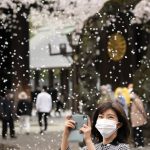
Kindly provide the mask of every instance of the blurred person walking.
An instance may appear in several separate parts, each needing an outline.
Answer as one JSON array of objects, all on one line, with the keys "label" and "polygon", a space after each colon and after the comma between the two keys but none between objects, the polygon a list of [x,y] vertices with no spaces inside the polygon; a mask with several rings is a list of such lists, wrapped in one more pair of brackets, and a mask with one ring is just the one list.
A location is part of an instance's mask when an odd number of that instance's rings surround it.
[{"label": "blurred person walking", "polygon": [[17,115],[15,113],[14,106],[15,108],[14,103],[14,97],[13,93],[12,93],[8,91],[8,93],[7,91],[5,97],[2,98],[1,103],[1,110],[2,108],[1,112],[2,126],[2,138],[5,139],[7,138],[7,132],[9,126],[10,132],[10,137],[12,138],[16,138],[15,132],[14,121]]},{"label": "blurred person walking", "polygon": [[130,112],[130,116],[132,129],[134,142],[135,147],[144,147],[144,143],[143,128],[144,125],[147,124],[147,116],[144,108],[143,103],[141,99],[136,93],[132,91],[130,95],[131,95],[131,99]]},{"label": "blurred person walking", "polygon": [[56,110],[58,98],[58,93],[59,95],[58,91],[58,87],[56,83],[55,84],[54,86],[50,86],[48,93],[51,95],[52,101],[52,105],[53,109],[55,109]]},{"label": "blurred person walking", "polygon": [[24,130],[27,135],[30,133],[30,118],[32,110],[32,104],[30,99],[28,99],[28,97],[26,93],[26,92],[23,91],[19,93],[18,96],[19,101],[17,107],[17,115],[21,117],[19,117],[20,125],[20,133],[24,132]]},{"label": "blurred person walking", "polygon": [[40,92],[41,92],[40,87],[36,87],[36,89],[35,90],[31,92],[31,98],[33,107],[34,106],[36,102],[37,96]]},{"label": "blurred person walking", "polygon": [[107,89],[108,93],[109,96],[111,100],[115,100],[114,91],[112,89],[112,85],[110,84],[106,84]]},{"label": "blurred person walking", "polygon": [[55,115],[56,117],[58,112],[59,116],[60,118],[61,116],[61,110],[64,110],[64,106],[62,100],[63,99],[62,96],[61,94],[57,99],[56,102]]},{"label": "blurred person walking", "polygon": [[0,119],[1,121],[3,114],[2,116],[3,112],[3,98],[0,94]]},{"label": "blurred person walking", "polygon": [[134,87],[133,83],[129,83],[127,88],[129,93],[131,93],[133,90],[133,85]]},{"label": "blurred person walking", "polygon": [[107,85],[104,85],[100,86],[100,98],[98,99],[97,104],[99,104],[103,101],[107,101],[108,99],[112,99],[112,96],[110,94],[109,89]]},{"label": "blurred person walking", "polygon": [[[40,128],[40,134],[41,134],[45,133],[43,132],[47,130],[48,122],[48,117],[50,114],[50,112],[52,108],[52,100],[51,96],[47,91],[47,86],[43,86],[43,88],[41,92],[41,93],[38,94],[36,102],[36,107],[38,114],[38,120]],[[43,121],[42,121],[44,118],[44,129],[43,127],[43,123],[42,123]]]},{"label": "blurred person walking", "polygon": [[124,110],[127,116],[128,116],[128,106],[126,102],[126,100],[123,94],[123,88],[119,87],[115,90],[115,97],[118,103],[119,102],[120,103]]}]

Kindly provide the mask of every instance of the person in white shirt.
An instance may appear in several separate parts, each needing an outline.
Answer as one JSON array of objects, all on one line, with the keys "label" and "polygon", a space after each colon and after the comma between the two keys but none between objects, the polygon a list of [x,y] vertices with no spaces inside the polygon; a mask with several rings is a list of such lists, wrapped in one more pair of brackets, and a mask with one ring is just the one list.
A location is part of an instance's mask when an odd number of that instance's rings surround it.
[{"label": "person in white shirt", "polygon": [[[40,128],[40,133],[43,134],[43,132],[47,130],[48,122],[48,117],[52,108],[52,100],[51,95],[47,93],[47,86],[43,86],[43,88],[42,92],[37,95],[36,106],[36,107],[38,114],[38,120]],[[43,125],[42,120],[44,120],[44,128],[43,130]]]}]

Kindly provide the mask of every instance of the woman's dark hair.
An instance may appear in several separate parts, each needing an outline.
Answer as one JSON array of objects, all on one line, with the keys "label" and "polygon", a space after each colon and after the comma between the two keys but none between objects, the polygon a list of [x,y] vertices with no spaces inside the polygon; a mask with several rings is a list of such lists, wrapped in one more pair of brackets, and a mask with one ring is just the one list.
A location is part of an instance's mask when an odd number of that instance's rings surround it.
[{"label": "woman's dark hair", "polygon": [[106,110],[111,109],[117,114],[118,120],[118,121],[123,124],[122,125],[118,130],[117,132],[117,136],[115,140],[116,140],[121,143],[128,143],[130,135],[130,128],[129,123],[127,117],[123,108],[118,102],[112,101],[106,101],[102,103],[101,103],[95,112],[93,116],[92,129],[92,133],[94,140],[99,140],[97,141],[102,142],[102,137],[98,130],[95,127],[96,122],[99,115],[100,114],[104,113]]}]

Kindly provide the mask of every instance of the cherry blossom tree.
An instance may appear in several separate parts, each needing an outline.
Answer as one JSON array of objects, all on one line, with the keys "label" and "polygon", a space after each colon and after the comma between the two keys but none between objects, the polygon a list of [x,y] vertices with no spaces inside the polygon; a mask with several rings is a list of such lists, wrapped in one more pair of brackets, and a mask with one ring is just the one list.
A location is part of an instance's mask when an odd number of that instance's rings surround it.
[{"label": "cherry blossom tree", "polygon": [[140,23],[146,23],[150,21],[150,1],[148,0],[141,0],[135,7],[132,11],[135,17],[133,20],[133,22],[138,23],[142,24]]},{"label": "cherry blossom tree", "polygon": [[131,20],[132,25],[133,24],[137,23],[138,24],[142,24],[144,29],[148,32],[150,32],[150,1],[148,0],[141,0],[135,7],[132,11],[132,13],[133,13],[135,17]]},{"label": "cherry blossom tree", "polygon": [[[52,24],[59,28],[63,27],[66,23],[66,22],[70,25],[75,25],[77,30],[81,30],[84,24],[84,21],[94,14],[99,11],[107,0],[101,0],[101,2],[98,0],[83,0],[85,1],[77,0],[22,0],[4,0],[0,2],[0,18],[3,29],[9,30],[10,35],[10,41],[9,46],[11,49],[11,53],[15,56],[12,59],[12,70],[13,85],[15,90],[19,86],[23,86],[23,88],[26,88],[29,82],[29,59],[28,61],[29,53],[29,31],[33,30],[29,28],[29,22],[31,22],[33,27],[40,27],[44,25],[48,25]],[[18,70],[23,70],[20,74]]]},{"label": "cherry blossom tree", "polygon": [[[150,4],[149,0],[137,0],[139,1],[133,0],[132,2],[128,1],[122,0],[114,0],[116,1],[110,0],[4,0],[0,2],[0,17],[2,21],[4,28],[7,28],[7,24],[11,28],[13,28],[13,39],[15,42],[15,37],[20,34],[20,38],[23,36],[22,41],[17,43],[19,46],[14,47],[19,51],[17,48],[23,44],[27,48],[22,48],[22,51],[26,49],[27,53],[25,54],[28,55],[29,46],[28,43],[29,38],[29,34],[24,35],[24,33],[28,33],[28,29],[31,31],[35,29],[35,32],[38,27],[44,26],[48,26],[56,28],[62,28],[67,25],[72,25],[76,27],[76,32],[80,32],[84,30],[85,36],[84,37],[85,41],[89,40],[89,43],[81,43],[84,41],[80,41],[82,47],[81,50],[80,60],[83,65],[81,69],[81,74],[82,72],[81,78],[84,79],[87,75],[89,79],[89,84],[83,80],[81,84],[83,87],[82,91],[86,91],[81,95],[85,98],[90,101],[93,94],[96,95],[95,91],[96,87],[95,87],[97,72],[92,71],[96,68],[95,67],[93,61],[95,53],[91,53],[90,49],[95,49],[94,44],[96,45],[95,40],[99,41],[99,37],[97,36],[91,39],[91,32],[97,33],[96,28],[90,29],[91,24],[91,18],[98,15],[102,22],[98,22],[103,25],[105,18],[106,20],[105,24],[108,25],[114,21],[115,23],[115,16],[110,15],[110,20],[108,20],[104,11],[103,18],[100,12],[106,2],[115,2],[121,4],[120,10],[124,5],[124,8],[132,6],[133,1],[138,5],[131,7],[130,11],[134,14],[135,18],[130,22],[135,23],[144,24],[144,27],[149,25],[150,15]],[[20,24],[18,29],[17,27],[17,22],[21,21],[22,18],[26,21],[27,29],[23,30],[24,25],[22,21]],[[32,27],[30,30],[28,22],[32,22]],[[87,67],[85,67],[84,61],[89,62]],[[88,26],[89,31],[86,31],[86,26]],[[22,32],[20,33],[20,28],[22,28]],[[111,8],[111,4],[108,8],[109,9]],[[17,20],[19,16],[20,20]],[[85,70],[91,70],[88,72]],[[92,89],[90,85],[93,85]],[[130,6],[129,2],[132,4]],[[118,11],[117,9],[113,11]],[[148,31],[148,28],[145,29]],[[87,55],[88,52],[88,57]]]}]

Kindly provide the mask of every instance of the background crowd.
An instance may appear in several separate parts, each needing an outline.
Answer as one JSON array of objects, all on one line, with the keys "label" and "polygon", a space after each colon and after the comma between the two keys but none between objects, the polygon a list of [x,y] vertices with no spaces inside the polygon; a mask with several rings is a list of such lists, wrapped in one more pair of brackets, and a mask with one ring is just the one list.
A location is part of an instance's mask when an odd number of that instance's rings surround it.
[{"label": "background crowd", "polygon": [[[61,110],[64,110],[64,106],[62,102],[58,92],[57,89],[52,88],[48,89],[44,85],[41,91],[38,87],[31,95],[31,99],[25,91],[21,91],[18,95],[18,99],[17,103],[15,102],[13,93],[9,91],[7,92],[6,93],[4,97],[0,97],[0,117],[2,121],[2,139],[6,139],[8,135],[7,131],[9,127],[10,129],[10,137],[12,138],[16,138],[14,121],[17,120],[19,123],[20,129],[20,133],[30,134],[30,118],[33,113],[33,111],[35,111],[38,119],[39,129],[39,133],[42,134],[47,131],[48,123],[48,118],[52,115],[50,114],[53,108],[55,111],[55,115],[61,116]],[[147,114],[144,108],[144,105],[142,99],[134,89],[133,84],[129,84],[128,87],[120,87],[116,88],[113,92],[111,85],[107,84],[108,85],[102,85],[100,88],[100,93],[101,93],[100,97],[97,102],[97,106],[98,105],[103,101],[110,99],[119,103],[123,108],[130,123],[132,130],[133,139],[135,146],[139,146],[143,147],[144,145],[143,126],[147,124],[148,118]]]}]

